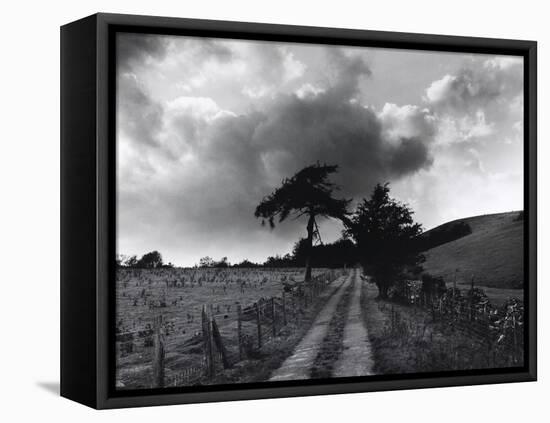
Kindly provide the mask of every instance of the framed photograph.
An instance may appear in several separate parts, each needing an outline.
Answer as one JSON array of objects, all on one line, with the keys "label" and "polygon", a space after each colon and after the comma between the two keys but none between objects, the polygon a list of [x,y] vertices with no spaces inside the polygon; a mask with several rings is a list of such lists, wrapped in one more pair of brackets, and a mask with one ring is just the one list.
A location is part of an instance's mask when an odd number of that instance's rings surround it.
[{"label": "framed photograph", "polygon": [[61,27],[61,254],[61,395],[92,407],[105,408],[526,381],[536,380],[536,42],[106,14],[97,14]]}]

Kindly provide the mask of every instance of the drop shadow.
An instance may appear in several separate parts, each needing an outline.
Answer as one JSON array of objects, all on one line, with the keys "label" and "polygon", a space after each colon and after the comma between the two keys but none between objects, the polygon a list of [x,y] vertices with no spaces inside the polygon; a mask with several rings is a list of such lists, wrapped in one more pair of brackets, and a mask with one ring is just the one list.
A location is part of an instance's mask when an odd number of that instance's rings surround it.
[{"label": "drop shadow", "polygon": [[37,382],[36,385],[42,389],[56,396],[60,396],[60,384],[57,380],[53,382]]}]

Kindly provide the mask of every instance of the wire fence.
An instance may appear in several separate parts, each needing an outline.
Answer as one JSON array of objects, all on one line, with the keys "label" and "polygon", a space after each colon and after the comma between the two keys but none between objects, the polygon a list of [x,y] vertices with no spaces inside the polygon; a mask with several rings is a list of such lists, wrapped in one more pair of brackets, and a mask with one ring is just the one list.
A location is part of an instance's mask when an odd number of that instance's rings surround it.
[{"label": "wire fence", "polygon": [[[503,304],[499,306],[492,304],[483,289],[477,288],[472,281],[469,289],[465,290],[454,287],[446,288],[444,284],[435,285],[421,281],[405,281],[396,286],[392,294],[406,304],[423,308],[431,315],[432,322],[440,322],[445,324],[446,329],[460,333],[477,342],[484,351],[490,361],[491,367],[513,367],[523,365],[524,355],[524,306],[523,301],[516,298],[510,298]],[[393,330],[399,330],[399,316],[395,317],[393,309],[391,321]]]},{"label": "wire fence", "polygon": [[[284,330],[287,336],[299,328],[301,323],[319,303],[327,286],[344,274],[344,270],[326,270],[313,276],[311,282],[283,283],[279,295],[260,299],[244,306],[238,304],[230,310],[211,304],[203,304],[200,313],[200,328],[189,337],[182,336],[178,323],[182,318],[171,314],[167,317],[163,315],[162,308],[157,309],[154,320],[143,325],[139,329],[126,331],[117,335],[118,356],[123,357],[130,354],[143,357],[139,372],[127,372],[124,387],[129,387],[139,382],[142,386],[151,387],[184,386],[207,383],[222,372],[249,358],[257,358],[264,347],[279,337]],[[182,311],[184,318],[191,319]]]}]

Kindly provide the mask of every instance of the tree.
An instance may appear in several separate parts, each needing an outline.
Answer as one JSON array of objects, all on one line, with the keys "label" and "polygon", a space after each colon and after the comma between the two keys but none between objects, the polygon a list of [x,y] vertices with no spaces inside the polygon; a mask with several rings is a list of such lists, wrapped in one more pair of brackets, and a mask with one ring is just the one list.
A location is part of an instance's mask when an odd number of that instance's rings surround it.
[{"label": "tree", "polygon": [[339,188],[328,180],[328,176],[338,171],[338,165],[317,164],[306,167],[290,178],[283,179],[282,185],[260,202],[255,211],[255,216],[262,219],[262,225],[267,221],[273,229],[277,217],[280,224],[290,216],[297,218],[303,216],[307,217],[307,226],[305,275],[306,282],[311,280],[311,254],[314,238],[321,239],[316,220],[321,217],[328,218],[333,218],[346,221],[348,213],[347,208],[351,200],[333,198],[333,191]]},{"label": "tree", "polygon": [[291,254],[285,254],[284,256],[278,255],[273,256],[269,256],[263,264],[264,267],[271,268],[282,268],[295,267],[295,262]]},{"label": "tree", "polygon": [[137,263],[136,267],[149,269],[152,268],[159,268],[163,266],[163,262],[161,254],[157,251],[153,251],[143,255],[141,259]]},{"label": "tree", "polygon": [[260,266],[256,263],[249,261],[251,260],[245,259],[239,263],[233,265],[232,267],[237,268],[255,268]]},{"label": "tree", "polygon": [[218,268],[226,268],[230,267],[230,264],[227,257],[223,257],[220,261],[216,262],[214,262],[213,267]]},{"label": "tree", "polygon": [[199,267],[204,268],[208,268],[213,267],[215,263],[213,259],[211,257],[207,256],[203,257],[199,260]]},{"label": "tree", "polygon": [[390,189],[388,183],[376,185],[370,199],[364,199],[358,206],[355,213],[347,223],[346,234],[352,238],[356,244],[359,256],[359,260],[363,267],[373,278],[378,287],[380,298],[388,298],[388,289],[400,279],[406,269],[416,268],[423,262],[424,258],[418,251],[416,238],[422,231],[421,225],[413,221],[413,211],[405,204],[399,202],[389,196]]},{"label": "tree", "polygon": [[129,268],[136,268],[138,264],[138,261],[137,256],[133,255],[133,256],[128,257],[124,263],[125,266]]},{"label": "tree", "polygon": [[124,267],[126,262],[127,258],[125,255],[121,254],[117,254],[116,257],[115,262],[116,260],[116,266],[117,268]]}]

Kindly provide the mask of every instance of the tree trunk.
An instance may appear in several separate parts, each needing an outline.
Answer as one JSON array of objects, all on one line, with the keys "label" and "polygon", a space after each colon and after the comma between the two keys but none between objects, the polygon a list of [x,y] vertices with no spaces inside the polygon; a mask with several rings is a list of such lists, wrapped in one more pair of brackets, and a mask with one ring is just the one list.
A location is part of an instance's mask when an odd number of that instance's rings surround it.
[{"label": "tree trunk", "polygon": [[311,274],[312,270],[311,267],[311,263],[313,244],[314,222],[315,222],[314,215],[310,214],[307,226],[307,233],[308,233],[306,245],[305,276],[305,282],[311,281]]},{"label": "tree trunk", "polygon": [[388,297],[388,284],[381,282],[382,283],[377,283],[377,286],[379,290],[379,298],[382,299],[387,299]]}]

